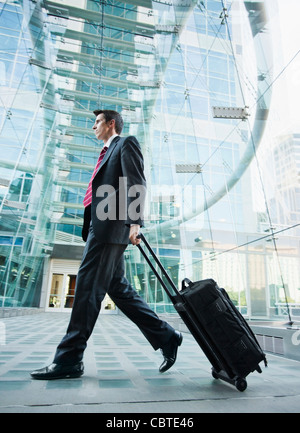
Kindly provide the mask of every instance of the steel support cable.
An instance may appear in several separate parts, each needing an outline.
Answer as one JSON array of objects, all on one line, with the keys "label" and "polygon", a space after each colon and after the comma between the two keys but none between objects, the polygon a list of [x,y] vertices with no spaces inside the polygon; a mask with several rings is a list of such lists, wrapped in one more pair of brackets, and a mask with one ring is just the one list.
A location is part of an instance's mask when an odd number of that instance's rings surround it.
[{"label": "steel support cable", "polygon": [[[213,233],[210,215],[210,209],[207,205],[207,192],[205,186],[204,180],[203,171],[201,171],[200,175],[203,188],[204,200],[205,205],[206,203],[206,211],[210,236],[212,247],[213,252],[215,255],[215,246],[214,242]],[[190,105],[190,110],[192,118],[192,122],[194,133],[197,142],[197,137],[195,129],[195,123],[191,107],[191,103]],[[197,147],[198,155],[200,161],[199,149],[198,145]],[[211,260],[211,254],[209,259]],[[190,104],[190,100],[189,98],[189,102]]]},{"label": "steel support cable", "polygon": [[[198,77],[201,71],[203,66],[208,58],[210,51],[211,51],[214,44],[219,35],[220,31],[222,27],[222,23],[217,30],[217,33],[214,29],[215,37],[203,61],[201,66],[198,71],[192,85],[189,88],[189,90],[193,88]],[[212,153],[208,159],[202,164],[203,168],[207,163],[213,156],[224,143],[238,127],[238,125],[236,125],[233,129],[227,136]],[[174,122],[175,124],[182,111],[185,104],[184,102]],[[197,175],[196,173],[189,181],[186,185],[183,186],[183,190]],[[240,89],[241,87],[241,83],[240,78],[237,67],[236,65],[237,72],[237,76],[238,74]],[[233,53],[232,41],[230,37],[231,48],[232,46],[232,51]],[[188,60],[189,64],[193,65],[192,64],[188,58]],[[235,56],[234,58],[235,60],[235,64],[237,65]],[[212,17],[209,17],[211,20],[212,21]],[[196,68],[192,68],[196,70],[198,69]]]},{"label": "steel support cable", "polygon": [[[101,19],[101,23],[98,27],[102,28],[101,29],[100,49],[99,50],[100,55],[99,58],[99,75],[98,90],[97,94],[98,98],[98,107],[100,104],[100,100],[102,84],[102,80],[103,58],[103,51],[104,51],[103,47],[104,25],[104,13],[105,1],[101,0],[100,1],[102,8]],[[84,111],[90,111],[78,101],[76,101],[76,104],[82,107]],[[80,162],[84,162],[81,155],[81,158],[78,158]],[[84,24],[92,24],[84,20]],[[73,21],[78,21],[80,20],[70,19]],[[62,97],[64,97],[64,93],[62,93]],[[97,148],[95,145],[95,150],[96,152]],[[77,44],[72,44],[77,46],[79,45]],[[86,47],[88,48],[88,44]],[[64,17],[67,18],[69,17]],[[74,214],[69,214],[72,215]]]},{"label": "steel support cable", "polygon": [[[222,46],[227,53],[228,54],[233,55],[233,57],[239,83],[239,85],[243,99],[244,104],[245,104],[245,100],[242,89],[241,80],[241,74],[239,71],[239,63],[234,53],[232,38],[230,33],[229,26],[226,14],[229,13],[232,5],[232,2],[230,5],[230,9],[226,8],[226,5],[223,0],[222,1],[222,3],[224,16],[222,15],[224,22],[226,25],[228,30],[227,32],[230,44],[231,52],[227,51],[227,46],[222,44]],[[251,91],[252,92],[255,92],[255,89],[253,85],[245,73],[245,71],[242,71],[243,75],[243,79],[244,83]],[[220,42],[223,40],[225,43],[226,41],[221,34]],[[251,94],[255,97],[254,93]],[[248,83],[246,79],[249,81],[249,85]],[[251,89],[249,88],[250,83]]]},{"label": "steel support cable", "polygon": [[[77,23],[91,25],[95,28],[102,28],[102,23],[98,24],[98,22],[96,21],[91,21],[87,19],[81,18],[82,19],[67,16],[59,15],[55,15],[51,14],[51,16],[58,16],[58,17],[63,19],[67,19],[70,21]],[[145,36],[144,34],[135,32],[128,30],[116,27],[113,27],[108,25],[104,27],[108,28],[106,29],[112,30],[126,34],[137,36],[139,36],[146,37],[151,39],[151,36]]]},{"label": "steel support cable", "polygon": [[4,0],[6,1],[4,2],[0,11],[0,18],[5,8],[8,3],[8,0]]},{"label": "steel support cable", "polygon": [[[91,49],[91,47],[88,42],[84,42],[80,43],[77,39],[78,42],[72,42],[76,40],[74,39],[68,41],[68,45],[73,46],[77,48],[80,48]],[[121,54],[123,55],[121,56],[130,58],[130,61],[131,63],[134,58],[134,53],[132,54],[128,52],[124,53]],[[104,48],[103,51],[105,53],[109,53],[116,54],[107,48]],[[92,47],[95,51],[100,50],[96,47],[99,45]],[[74,50],[74,54],[76,55],[77,54],[76,50]],[[108,57],[106,58],[109,60],[113,60]],[[73,51],[68,51],[71,53],[73,53]],[[97,44],[92,44],[95,45]]]},{"label": "steel support cable", "polygon": [[[191,87],[192,89],[202,69],[215,42],[218,36],[218,33],[215,32],[215,36],[208,51],[199,69],[195,68],[194,69],[198,71]],[[181,106],[175,119],[174,118],[174,123],[170,130],[173,130],[173,127],[176,123],[185,105],[185,102],[183,102],[182,106]],[[220,31],[222,27],[220,24],[219,31]],[[192,63],[188,60],[188,61],[190,64]]]},{"label": "steel support cable", "polygon": [[[216,40],[219,36],[220,31],[222,27],[221,23],[219,27],[216,32],[214,29],[215,37],[199,69],[193,67],[193,69],[197,71],[196,77],[195,78],[192,84],[189,88],[189,89],[193,89],[193,88],[198,77],[201,71],[203,66],[208,58],[209,55]],[[236,125],[234,128],[227,136],[212,153],[208,159],[207,160],[207,161],[202,164],[203,168],[207,163],[219,149],[224,142],[226,142],[227,138],[234,132],[237,127]],[[187,185],[188,186],[197,175],[198,174],[194,174],[189,181],[182,187],[183,191]],[[186,104],[183,104],[179,113],[177,116],[176,120],[181,112],[183,107]],[[193,66],[191,60],[187,59],[188,63]],[[207,89],[208,93],[210,90],[208,87]],[[196,133],[194,133],[195,138],[196,137]],[[212,17],[209,17],[211,20],[212,21]],[[182,56],[182,52],[180,50],[181,54]],[[192,114],[192,109],[190,111]],[[204,83],[205,85],[206,87],[206,83]],[[211,92],[209,93],[213,93],[215,92]],[[200,157],[199,155],[199,159],[200,161]]]},{"label": "steel support cable", "polygon": [[[216,32],[214,29],[214,34],[215,34],[214,38],[205,56],[199,69],[193,67],[194,70],[197,71],[196,77],[195,77],[193,82],[189,89],[193,89],[197,79],[198,79],[199,75],[202,70],[215,43],[217,38],[219,37],[220,32],[223,25],[221,23],[219,27]],[[202,167],[208,162],[221,146],[227,139],[235,130],[237,126],[236,125],[233,129],[227,136],[220,144],[210,156],[205,163],[202,164]],[[176,123],[178,118],[182,112],[185,105],[185,101],[184,101],[174,121],[174,125]],[[182,187],[183,191],[187,185],[188,186],[191,181],[198,175],[196,173],[189,181],[189,182]],[[183,57],[182,50],[179,50],[179,51],[181,55],[182,63],[184,63],[183,61]],[[187,59],[188,63],[193,66],[191,60]],[[192,109],[189,110],[192,114]],[[211,20],[212,21],[212,17],[209,17]],[[196,134],[193,135],[196,137]]]},{"label": "steel support cable", "polygon": [[[287,227],[283,229],[275,231],[273,231],[273,234],[268,234],[254,239],[238,245],[234,247],[218,252],[215,253],[213,257],[215,257],[214,258],[227,253],[230,252],[235,251],[246,246],[253,244],[260,241],[269,239],[271,237],[269,236],[278,235],[284,233],[289,230],[296,229],[294,228],[300,227],[300,223],[299,223],[292,226]],[[200,259],[193,262],[195,263],[199,263],[204,261],[204,259]]]},{"label": "steel support cable", "polygon": [[[227,187],[223,186],[215,193],[213,197],[208,200],[207,204],[203,204],[198,207],[196,211],[185,217],[184,221],[194,218],[198,214],[202,213],[208,207],[212,206],[222,198],[226,193],[228,187],[229,191],[239,180],[249,166],[254,156],[253,152],[252,143],[248,141],[248,145],[237,167],[227,182]],[[258,104],[263,98],[270,98],[271,94],[271,88],[272,84],[269,84],[266,89],[262,89],[259,97],[254,105],[256,109],[255,119],[252,131],[252,135],[255,136],[255,141],[258,147],[263,135],[266,124],[269,106],[261,108]],[[261,59],[259,55],[262,48],[260,44],[261,40],[261,37],[264,37],[264,44],[270,43],[270,41],[267,34],[257,33],[255,28],[253,28],[253,36],[259,39],[255,45],[257,59]],[[176,225],[179,222],[175,220],[158,224],[163,228]],[[152,226],[147,230],[152,231],[156,226]],[[261,85],[260,81],[257,85]],[[261,66],[261,65],[258,65],[258,69]]]},{"label": "steel support cable", "polygon": [[[112,2],[108,0],[106,1],[107,5],[108,5],[116,9],[122,9],[123,11],[134,12],[137,10],[134,8],[138,7],[136,5],[132,5],[133,7],[131,9],[127,7],[117,5]],[[139,14],[148,16],[148,13],[141,11],[139,11]],[[99,0],[89,0],[97,4],[99,4]],[[143,6],[144,8],[146,7],[144,6]]]},{"label": "steel support cable", "polygon": [[[45,93],[45,91],[51,77],[52,71],[48,73],[48,76],[46,82],[43,89],[41,99],[40,97],[40,102],[41,102]],[[46,147],[48,146],[45,146],[40,159],[39,166],[36,170],[32,169],[33,172],[36,171],[36,175],[40,173],[40,167],[42,160],[42,156],[45,156],[46,152]],[[32,35],[34,35],[35,44],[39,44],[38,43],[40,39],[34,28],[30,29],[30,31]],[[49,133],[49,138],[50,136],[52,131],[55,127],[55,121],[53,121],[52,124],[51,129]],[[36,177],[35,176],[35,180],[40,188],[41,192],[42,191],[42,187]],[[46,184],[46,189],[48,188],[50,180],[50,177],[48,181],[48,187]],[[35,47],[34,45],[33,50],[35,52],[36,52]],[[20,86],[22,82],[22,78],[20,81]],[[43,199],[44,201],[45,197],[43,194]],[[41,106],[39,102],[38,107]],[[37,113],[38,109],[36,112],[36,116],[38,114]],[[41,31],[43,31],[43,28],[41,28]],[[29,159],[27,163],[30,163]],[[64,94],[61,95],[64,96]],[[23,142],[26,143],[26,142],[27,141]]]},{"label": "steel support cable", "polygon": [[[218,37],[220,31],[222,27],[222,25],[220,24],[218,32],[214,32],[215,36],[210,46],[209,50],[208,50],[204,59],[199,69],[195,68],[197,71],[196,77],[195,77],[191,87],[189,88],[193,88],[198,77],[204,66],[213,47]],[[185,107],[186,101],[185,99],[174,121],[174,123],[176,123],[178,118],[182,112],[184,107]],[[164,225],[168,225],[169,221],[162,223],[160,223],[160,226]],[[182,61],[183,63],[183,58],[182,51],[180,50]],[[191,182],[188,182],[188,184],[184,185],[182,189],[183,191],[186,186]],[[190,181],[196,176],[195,174]],[[205,201],[207,201],[206,196],[205,194]],[[196,134],[194,130],[194,134],[196,138]],[[205,185],[203,185],[204,189],[205,192]],[[191,113],[193,112],[190,108]],[[188,59],[189,63],[192,63],[189,61]],[[212,237],[212,233],[211,231],[211,235]],[[212,239],[212,243],[213,245],[213,241]],[[173,128],[169,129],[172,130]],[[191,108],[191,104],[190,107]]]},{"label": "steel support cable", "polygon": [[274,230],[273,226],[269,207],[268,203],[265,189],[262,176],[261,170],[256,151],[254,141],[252,137],[252,132],[251,135],[251,139],[253,143],[253,149],[255,157],[256,164],[262,189],[267,216],[269,224],[269,228],[271,232],[271,237],[273,244],[277,260],[277,264],[279,269],[280,274],[280,278],[283,290],[284,290],[285,302],[288,314],[289,320],[289,325],[293,325],[293,321],[291,319],[290,309],[288,301],[287,294],[286,286],[284,281],[282,269],[278,250],[276,240],[274,234]]},{"label": "steel support cable", "polygon": [[[189,107],[189,112],[191,113],[191,117],[193,128],[193,133],[196,141],[198,156],[198,160],[201,160],[199,153],[199,149],[197,141],[197,134],[195,130],[195,123],[191,104],[190,95],[187,95],[185,99],[184,103],[179,114],[181,114],[182,110],[186,105],[186,101],[188,101]],[[203,66],[209,54],[208,54],[212,48],[219,33],[215,33],[215,38],[211,45],[211,46],[199,70],[195,69],[197,72],[196,78],[194,80],[192,85],[189,89],[193,88]],[[182,64],[184,65],[184,74],[186,79],[186,60],[191,64],[186,54],[184,57],[181,49],[180,51]],[[204,182],[203,174],[202,171],[200,175],[201,177],[204,194],[204,202],[207,203],[206,190]],[[183,194],[185,189],[197,175],[197,173],[190,177],[190,180],[180,189]],[[212,245],[214,245],[208,209],[206,209],[208,216],[209,224],[211,237]],[[185,80],[185,88],[187,88],[187,84]],[[221,25],[219,29],[221,29]],[[209,93],[209,89],[208,90]]]},{"label": "steel support cable", "polygon": [[[191,86],[188,88],[192,90],[202,70],[215,43],[219,35],[219,33],[222,27],[222,25],[220,25],[219,30],[217,33],[215,31],[215,36],[208,50],[196,75],[193,81]],[[178,118],[180,115],[184,107],[185,103],[184,101],[181,107],[182,108],[180,108],[176,117],[174,120],[173,125],[171,131],[177,122]],[[198,69],[196,68],[195,68],[196,70]]]},{"label": "steel support cable", "polygon": [[[249,129],[251,136],[251,141],[253,149],[254,156],[259,176],[261,186],[263,194],[266,211],[270,229],[272,238],[271,236],[277,260],[280,273],[280,278],[282,286],[284,291],[285,299],[289,320],[289,325],[293,324],[291,317],[289,305],[288,303],[286,287],[284,281],[282,269],[280,262],[279,254],[275,237],[269,206],[263,180],[260,166],[257,155],[257,151],[251,129],[249,125]],[[231,39],[230,31],[226,14],[224,14],[224,18],[226,25],[229,39],[230,39],[232,50],[232,54],[235,60],[235,55]],[[239,79],[241,93],[245,104],[244,93]],[[222,0],[223,10],[225,10],[224,1]],[[249,122],[248,118],[247,120],[248,124]]]},{"label": "steel support cable", "polygon": [[[172,53],[174,49],[174,43],[171,48],[169,55],[167,63],[166,61],[163,68],[161,63],[159,64],[160,68],[160,72],[162,76],[163,74],[163,73],[166,69],[170,60]],[[183,103],[174,121],[174,125],[176,123],[179,116],[184,107],[184,103]],[[176,27],[177,26],[181,26],[188,20],[188,16],[184,18],[183,22],[177,23],[179,22],[175,22]],[[173,124],[170,129],[171,130],[173,130]],[[193,10],[188,11],[191,13],[192,11]],[[176,13],[175,16],[176,18]]]},{"label": "steel support cable", "polygon": [[[19,143],[21,147],[18,157],[15,163],[11,178],[12,179],[14,178],[15,174],[18,170],[17,168],[21,160],[22,156],[25,152],[28,139],[32,131],[33,126],[36,118],[37,117],[40,104],[46,91],[47,86],[51,76],[51,72],[49,72],[43,88],[41,91],[41,95],[39,98],[39,102],[36,109],[29,127],[24,139],[21,143],[21,141],[17,134],[17,128],[14,127],[14,123],[12,119],[8,118],[12,125],[14,132]],[[27,69],[28,65],[24,70],[19,82],[18,86],[15,92],[14,98],[11,103],[12,105],[23,83],[23,77],[28,73]],[[19,38],[20,40],[21,36],[25,31],[29,23],[29,19],[25,26],[25,18],[23,15],[23,20],[21,24],[20,34]],[[1,213],[4,205],[4,201],[8,195],[9,191],[7,191],[4,196],[1,203],[0,208],[0,213]],[[4,126],[5,120],[4,120],[0,130],[2,131]],[[4,108],[6,109],[1,96],[0,97]],[[39,40],[38,37],[35,42],[37,44]],[[32,166],[32,172],[36,171]],[[12,214],[14,212],[11,210]],[[15,57],[16,59],[17,52]],[[35,47],[34,45],[33,51]]]},{"label": "steel support cable", "polygon": [[[226,141],[238,127],[240,123],[233,128],[233,129],[227,136],[212,153],[209,157],[202,165],[203,168],[207,163],[214,155],[219,149]],[[234,52],[233,48],[232,41],[230,34],[229,33],[231,47],[236,67],[237,74],[242,95],[243,95],[242,90],[240,76],[237,65],[237,60],[235,56],[234,57]],[[196,80],[197,79],[200,72],[204,63],[208,57],[209,54],[214,44],[215,40],[214,40],[203,62],[199,71],[198,72],[197,76],[194,81],[191,87],[190,88],[192,89]],[[219,25],[221,26],[217,29],[217,33],[214,29],[215,37],[215,38],[220,36],[219,35],[220,31],[223,25]],[[225,39],[224,39],[221,34],[222,39],[225,41]],[[228,47],[224,47],[225,51]],[[244,102],[245,100],[244,95],[243,97]],[[223,8],[224,10],[224,5]],[[212,17],[211,20],[212,22]]]},{"label": "steel support cable", "polygon": [[224,3],[224,0],[221,0],[223,8],[224,16],[224,18],[223,18],[226,25],[227,33],[231,49],[231,53],[234,60],[235,67],[238,79],[239,86],[243,101],[243,104],[246,105],[246,103],[240,77],[239,71],[237,65],[237,61],[233,46],[232,39],[230,32],[229,24],[228,21],[228,17],[226,12],[227,10]]},{"label": "steel support cable", "polygon": [[98,87],[99,85],[98,102],[98,108],[100,108],[100,104],[102,85],[103,62],[103,54],[104,44],[103,46],[104,40],[104,22],[105,4],[105,0],[100,0],[101,8],[101,26],[100,39],[101,37],[99,53],[100,54],[99,61],[99,82]]},{"label": "steel support cable", "polygon": [[[160,72],[161,74],[163,73],[163,69],[165,70],[167,66],[167,61],[164,65],[164,69],[161,62],[159,62],[158,68],[160,68]],[[158,243],[158,238],[159,234],[157,229],[154,233],[155,234],[155,238],[157,245]],[[168,59],[170,59],[171,54],[173,50],[174,44],[172,44],[171,51],[171,52]],[[165,122],[165,115],[164,117],[165,111],[163,111],[163,118]],[[161,90],[163,93],[163,86],[161,86]],[[171,128],[165,128],[166,130]],[[166,98],[163,98],[163,102],[165,99]],[[162,103],[161,107],[161,109],[163,105]],[[176,25],[178,25],[177,23]],[[168,113],[168,110],[167,111]]]},{"label": "steel support cable", "polygon": [[[251,137],[251,141],[253,148],[254,155],[257,161],[256,149],[255,147],[253,134],[249,126]],[[237,66],[229,30],[228,23],[226,16],[225,15],[225,19],[228,31],[229,38],[231,42],[232,52],[235,60],[236,70]],[[256,102],[256,106],[262,97],[263,98],[265,94],[279,77],[278,75],[275,80],[268,87],[263,94],[261,94],[259,98]],[[272,232],[272,239],[274,243],[274,247],[277,255],[278,261],[279,262],[279,258],[278,251],[275,239]],[[280,273],[283,287],[285,293],[286,301],[287,303],[286,291],[283,279],[280,263],[279,263],[280,269]],[[208,210],[208,206],[206,197],[206,193],[204,191],[205,197],[205,201],[204,199],[205,204],[203,210]],[[242,95],[244,100],[243,92],[238,71],[237,69],[237,73],[239,78],[239,83]],[[287,306],[289,316],[290,324],[292,324],[288,303]],[[268,215],[270,223],[270,226],[272,226],[269,211],[267,207]],[[167,226],[171,224],[162,223],[164,224],[160,224],[160,228],[162,228],[162,225]],[[228,195],[228,182],[225,186]],[[264,187],[262,182],[262,186],[264,193],[265,197],[265,192]],[[278,74],[281,75],[286,68]],[[298,52],[291,61],[297,56],[299,52]],[[209,223],[210,225],[210,219],[208,214]],[[202,179],[202,184],[204,184],[203,181],[203,176]],[[224,9],[224,4],[222,0],[223,7]],[[286,67],[291,63],[290,61]],[[195,216],[196,215],[192,215],[191,218]],[[175,224],[179,223],[177,220]],[[218,150],[216,149],[214,153]],[[210,158],[213,156],[211,154]],[[211,236],[212,238],[212,231]],[[257,163],[258,165],[258,160]],[[210,229],[211,231],[211,226]],[[266,205],[267,206],[267,202]]]},{"label": "steel support cable", "polygon": [[[50,71],[44,84],[38,104],[27,132],[14,168],[12,172],[13,173],[12,177],[14,176],[17,170],[17,167],[23,154],[29,137],[32,132],[32,129],[39,110],[40,104],[45,93],[51,75]],[[9,270],[12,264],[12,260],[14,252],[14,243],[11,248],[9,258],[7,262],[7,273],[5,282],[4,299],[7,295],[8,291],[8,284]],[[23,81],[22,81],[24,76],[27,72],[25,67],[24,72],[20,80],[19,85],[16,90],[16,96],[18,92]],[[22,223],[20,219],[15,236],[17,237],[21,229]],[[24,21],[24,17],[23,20],[20,33],[23,34],[25,30]],[[42,188],[35,176],[35,180],[41,191],[43,189]],[[50,176],[48,180],[48,185],[46,185],[46,189],[51,185]],[[17,216],[12,208],[10,208],[11,213],[15,216]],[[4,198],[1,204],[1,212],[4,202]],[[29,196],[25,204],[29,203],[30,198]],[[47,153],[46,152],[46,147],[44,147],[43,154]],[[43,199],[41,200],[45,200],[45,194],[42,195]],[[42,158],[40,158],[39,166],[41,164]],[[21,140],[17,137],[20,144],[21,144]],[[33,264],[37,260],[35,257]],[[38,39],[36,39],[36,43],[38,43]],[[5,196],[7,198],[8,191]],[[38,169],[37,174],[39,173],[39,168]],[[26,212],[24,209],[24,213]]]},{"label": "steel support cable", "polygon": [[[286,70],[295,59],[300,53],[300,49],[282,70],[275,78],[267,87],[264,91],[258,98],[255,103],[251,108],[251,109],[258,105],[259,102],[263,99],[265,95]],[[202,164],[202,167],[204,167],[212,157],[219,149],[230,136],[239,126],[243,121],[242,119],[229,133],[227,136],[219,145],[215,150],[211,156]]]},{"label": "steel support cable", "polygon": [[[222,141],[219,145],[212,153],[209,157],[202,165],[203,168],[214,155],[219,149],[226,141],[238,127],[240,123],[234,127],[232,131],[226,136],[226,138],[222,140]],[[198,174],[195,174],[191,180],[189,181],[187,185],[191,182],[190,181]],[[193,84],[190,88],[192,89],[194,85],[194,82]],[[239,81],[240,84],[240,77],[238,73]],[[208,53],[206,57],[204,60],[206,60],[208,56]],[[200,71],[199,69],[198,74],[199,76]],[[188,61],[190,64],[192,63],[188,60]],[[209,51],[210,51],[212,47],[211,47]],[[217,34],[216,35],[217,37]],[[201,67],[202,69],[202,66]],[[197,80],[197,77],[196,78]],[[241,87],[241,84],[240,85]]]},{"label": "steel support cable", "polygon": [[[238,245],[238,238],[236,226],[236,222],[234,218],[230,193],[230,191],[227,191],[226,197],[228,198],[229,207],[231,219],[231,222],[234,229],[234,234],[236,245]],[[247,292],[245,289],[246,288],[247,280],[246,272],[242,271],[243,267],[241,261],[241,255],[239,249],[237,255],[237,256],[239,267],[240,268],[238,268],[241,279],[243,283],[243,287],[245,291],[245,296]],[[224,182],[226,186],[226,179],[225,166],[223,163],[223,168]],[[240,296],[241,292],[239,288],[238,287],[239,304],[240,306]]]},{"label": "steel support cable", "polygon": [[[21,158],[24,153],[25,148],[27,141],[28,134],[27,133],[26,138],[22,143],[17,133],[17,128],[14,128],[13,122],[8,114],[10,111],[11,107],[6,107],[2,98],[0,94],[0,99],[2,103],[3,107],[6,112],[6,117],[12,125],[14,133],[21,148],[16,162],[12,171],[11,182],[14,178],[18,166]],[[4,205],[9,208],[12,215],[17,216],[13,208],[4,203],[9,193],[9,188],[5,193],[0,206],[0,213],[1,213]],[[25,67],[17,88],[16,89],[14,98],[11,103],[12,105],[14,101],[22,83],[23,78],[27,72]],[[25,28],[23,22],[24,24],[24,17],[22,23],[20,22],[19,15],[18,17],[21,29],[19,39],[19,41],[23,33]],[[3,121],[1,127],[1,133],[5,124],[5,119],[3,116]],[[4,7],[3,7],[0,14],[2,14]],[[15,57],[16,59],[17,54],[16,52]],[[34,172],[33,168],[31,172]],[[7,2],[3,5],[5,6]],[[18,48],[20,45],[18,43]]]},{"label": "steel support cable", "polygon": [[[206,210],[208,221],[209,230],[212,247],[213,252],[215,253],[214,241],[213,237],[213,233],[211,225],[211,221],[209,213],[209,209],[210,208],[206,207]],[[191,118],[192,122],[194,137],[195,137],[197,137],[196,132],[195,129],[195,123],[192,111],[191,102],[189,97],[187,97],[185,101],[185,105],[187,100],[190,107]],[[206,190],[203,176],[203,172],[201,172],[200,175],[203,188],[204,200],[205,203],[207,203],[206,192]],[[198,145],[197,147],[198,155],[199,159],[200,158]],[[182,187],[182,193],[184,189],[186,185]],[[196,140],[197,142],[197,138],[196,138]],[[177,221],[177,222],[181,223],[178,221]]]}]

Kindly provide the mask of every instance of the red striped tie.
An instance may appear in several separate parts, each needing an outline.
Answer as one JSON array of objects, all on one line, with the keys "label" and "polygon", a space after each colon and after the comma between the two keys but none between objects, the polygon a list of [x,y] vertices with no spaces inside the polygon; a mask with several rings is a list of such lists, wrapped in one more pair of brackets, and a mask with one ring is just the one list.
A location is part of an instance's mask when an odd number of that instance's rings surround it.
[{"label": "red striped tie", "polygon": [[109,147],[104,146],[100,154],[96,165],[90,181],[88,187],[83,201],[84,207],[86,207],[91,204],[92,200],[92,182],[96,174],[103,159],[108,148]]}]

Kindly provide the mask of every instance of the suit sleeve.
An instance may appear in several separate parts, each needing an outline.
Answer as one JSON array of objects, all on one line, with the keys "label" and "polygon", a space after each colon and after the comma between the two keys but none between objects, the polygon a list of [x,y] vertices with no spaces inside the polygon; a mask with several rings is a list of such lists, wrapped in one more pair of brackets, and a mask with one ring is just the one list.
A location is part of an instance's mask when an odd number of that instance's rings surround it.
[{"label": "suit sleeve", "polygon": [[124,187],[127,194],[127,200],[125,223],[126,225],[135,224],[144,225],[144,213],[146,194],[146,181],[144,173],[144,164],[143,157],[140,146],[136,138],[131,135],[124,140],[121,150],[121,160],[122,172],[124,183]]}]

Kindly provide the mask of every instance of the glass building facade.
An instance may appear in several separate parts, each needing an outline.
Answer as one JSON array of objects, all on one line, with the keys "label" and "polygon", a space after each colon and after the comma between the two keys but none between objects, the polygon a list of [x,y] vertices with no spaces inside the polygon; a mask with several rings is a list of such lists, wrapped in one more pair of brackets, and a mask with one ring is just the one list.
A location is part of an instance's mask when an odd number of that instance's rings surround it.
[{"label": "glass building facade", "polygon": [[[292,39],[293,27],[285,11],[297,9],[296,0],[288,0],[283,8],[281,1],[203,0],[148,1],[82,0],[62,1],[18,0],[0,2],[0,117],[1,121],[0,140],[0,307],[40,307],[52,311],[69,310],[72,306],[76,277],[84,244],[81,239],[84,194],[101,148],[92,131],[95,108],[118,110],[124,117],[123,135],[136,135],[143,150],[148,188],[144,233],[179,288],[184,277],[194,280],[213,278],[226,290],[245,317],[268,320],[297,319],[300,314],[300,260],[299,241],[300,188],[299,179],[300,132],[293,108],[299,88],[299,48],[287,39],[288,27]],[[126,273],[136,289],[158,313],[173,313],[173,307],[138,250],[130,245],[126,251]],[[104,312],[117,312],[112,302],[106,298]]]}]

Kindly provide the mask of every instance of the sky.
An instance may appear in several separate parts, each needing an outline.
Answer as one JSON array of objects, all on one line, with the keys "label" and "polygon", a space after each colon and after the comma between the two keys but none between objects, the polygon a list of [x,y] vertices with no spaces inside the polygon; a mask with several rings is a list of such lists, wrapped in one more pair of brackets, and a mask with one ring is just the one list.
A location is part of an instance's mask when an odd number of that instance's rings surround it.
[{"label": "sky", "polygon": [[[300,8],[300,0],[277,0],[278,12],[273,15],[270,23],[272,31],[274,66],[274,79],[279,76],[273,86],[273,93],[272,108],[277,110],[276,123],[274,126],[276,133],[282,133],[287,132],[292,129],[297,129],[300,133],[300,118],[299,113],[300,89],[300,32],[299,28]],[[274,9],[274,0],[265,0],[272,12],[272,3]]]},{"label": "sky", "polygon": [[[272,96],[269,116],[267,126],[261,143],[259,147],[258,155],[261,155],[260,162],[260,169],[264,177],[264,187],[268,190],[271,195],[275,193],[276,183],[270,174],[269,167],[268,163],[272,147],[280,141],[282,136],[293,133],[300,133],[300,112],[299,108],[300,94],[300,27],[299,23],[300,11],[300,0],[265,0],[271,17],[270,22],[270,28],[272,36],[273,56],[273,75]],[[257,211],[264,211],[265,207],[264,199],[261,188],[260,179],[255,159],[251,167],[252,172],[253,192],[253,208]],[[277,7],[273,5],[277,3]]]}]

